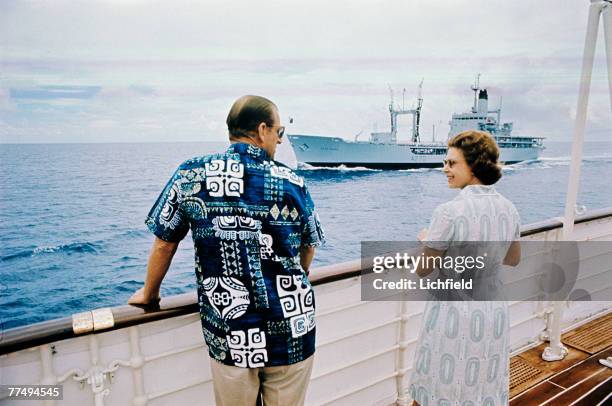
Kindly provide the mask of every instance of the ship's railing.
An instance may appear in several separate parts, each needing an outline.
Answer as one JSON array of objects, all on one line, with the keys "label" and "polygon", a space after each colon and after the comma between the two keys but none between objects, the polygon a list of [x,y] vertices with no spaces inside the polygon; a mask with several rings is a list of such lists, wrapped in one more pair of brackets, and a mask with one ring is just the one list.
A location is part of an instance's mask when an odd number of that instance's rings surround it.
[{"label": "ship's railing", "polygon": [[[39,345],[91,333],[95,330],[88,331],[78,334],[73,331],[73,316],[61,318],[6,330],[0,333],[0,355]],[[196,293],[192,292],[163,298],[158,308],[150,309],[143,309],[129,305],[116,306],[111,309],[114,322],[112,327],[104,329],[104,331],[119,329],[142,323],[166,319],[192,313],[199,312]],[[361,259],[351,261],[314,268],[309,279],[314,286],[361,275]],[[561,218],[553,218],[523,226],[521,232],[522,238],[555,229],[561,229],[563,225]],[[587,212],[576,217],[575,224],[579,224],[604,218],[612,217],[612,207]]]},{"label": "ship's railing", "polygon": [[[103,312],[94,311],[6,331],[0,344],[0,362],[3,383],[64,384],[64,403],[71,404],[122,405],[213,404],[212,382],[209,370],[210,362],[202,336],[196,294],[190,293],[163,299],[159,310],[145,310],[130,306],[119,306]],[[308,405],[391,404],[407,404],[407,389],[422,312],[422,302],[370,302],[360,300],[361,259],[314,269],[311,280],[317,291],[317,354],[307,400]],[[548,302],[510,302],[510,341],[514,354],[541,341],[540,333],[547,330],[552,309]],[[612,240],[612,208],[588,212],[576,219],[575,240],[597,239]],[[562,230],[562,219],[551,219],[522,227],[522,240],[558,241]],[[565,330],[611,309],[611,301],[585,307],[581,304],[569,308],[563,326]],[[73,326],[90,326],[94,330],[76,334]],[[109,326],[108,313],[112,313],[113,325]]]}]

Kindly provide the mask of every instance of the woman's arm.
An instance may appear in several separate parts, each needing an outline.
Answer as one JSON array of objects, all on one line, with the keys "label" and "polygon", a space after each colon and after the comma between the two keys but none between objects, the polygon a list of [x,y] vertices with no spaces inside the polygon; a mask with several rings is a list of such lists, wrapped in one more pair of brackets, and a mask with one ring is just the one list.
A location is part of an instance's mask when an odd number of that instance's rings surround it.
[{"label": "woman's arm", "polygon": [[445,251],[437,250],[424,246],[423,251],[422,258],[423,260],[419,262],[416,272],[419,277],[424,277],[428,275],[433,272],[435,267],[432,265],[436,263],[435,258],[441,257]]},{"label": "woman's arm", "polygon": [[516,266],[519,264],[521,257],[521,252],[520,241],[513,241],[508,249],[507,253],[503,261],[503,265]]}]

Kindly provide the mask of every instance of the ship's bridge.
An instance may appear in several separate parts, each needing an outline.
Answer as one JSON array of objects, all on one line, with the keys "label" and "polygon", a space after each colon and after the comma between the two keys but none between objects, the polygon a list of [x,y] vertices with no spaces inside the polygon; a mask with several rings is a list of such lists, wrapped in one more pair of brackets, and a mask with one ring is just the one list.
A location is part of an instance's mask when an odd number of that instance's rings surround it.
[{"label": "ship's bridge", "polygon": [[372,132],[370,138],[370,142],[375,143],[384,144],[391,143],[395,143],[395,141],[391,132]]}]

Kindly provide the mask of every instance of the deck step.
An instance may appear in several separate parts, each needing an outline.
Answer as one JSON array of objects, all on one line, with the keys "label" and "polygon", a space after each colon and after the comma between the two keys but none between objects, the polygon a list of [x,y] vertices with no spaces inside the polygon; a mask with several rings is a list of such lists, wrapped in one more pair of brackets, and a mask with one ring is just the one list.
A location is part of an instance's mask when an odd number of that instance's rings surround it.
[{"label": "deck step", "polygon": [[561,393],[564,389],[557,386],[547,381],[543,381],[530,389],[524,392],[520,396],[513,398],[510,402],[510,406],[538,406],[552,397]]},{"label": "deck step", "polygon": [[580,399],[580,400],[574,403],[575,406],[583,406],[604,405],[612,403],[612,377],[606,380],[604,384],[599,386]]},{"label": "deck step", "polygon": [[581,350],[590,354],[594,354],[608,347],[612,341],[612,312],[611,312],[563,335],[561,341],[565,344]]},{"label": "deck step", "polygon": [[[568,356],[562,361],[548,363],[548,369],[544,361],[532,356],[541,353],[541,348],[533,349],[512,358],[511,363],[511,406],[519,406],[542,405],[550,406],[565,405],[596,405],[604,400],[612,391],[612,370],[600,364],[598,360],[612,355],[612,345],[605,350],[581,360],[583,352],[570,347]],[[531,377],[530,381],[521,380],[522,376]],[[520,384],[512,388],[512,382],[520,382]]]},{"label": "deck step", "polygon": [[510,396],[512,397],[522,392],[531,387],[536,383],[542,381],[554,373],[552,372],[543,370],[533,366],[527,361],[520,357],[516,356],[511,358],[510,365]]},{"label": "deck step", "polygon": [[589,354],[568,346],[568,355],[562,360],[554,362],[547,362],[542,359],[541,355],[548,343],[543,343],[538,346],[511,358],[510,365],[510,397],[512,398],[542,381],[563,371],[588,358]]},{"label": "deck step", "polygon": [[552,362],[545,361],[540,357],[548,343],[543,343],[511,358],[510,363],[510,406],[544,405],[549,406],[566,405],[587,406],[612,404],[612,369],[598,363],[600,359],[612,357],[612,313],[609,313],[563,335],[562,342],[567,346],[568,354],[563,360]]},{"label": "deck step", "polygon": [[607,370],[612,371],[612,370],[599,363],[599,359],[606,358],[612,355],[612,348],[600,352],[594,356],[590,357],[584,361],[575,365],[550,379],[551,382],[565,388],[568,388],[596,373]]},{"label": "deck step", "polygon": [[[603,387],[610,387],[610,383],[612,383],[612,371],[608,373],[601,371],[589,377],[583,381],[578,383],[574,386],[551,398],[546,402],[541,404],[543,406],[547,406],[570,405],[583,401],[586,396]],[[596,404],[604,398],[592,399],[590,403],[587,403],[591,406]]]}]

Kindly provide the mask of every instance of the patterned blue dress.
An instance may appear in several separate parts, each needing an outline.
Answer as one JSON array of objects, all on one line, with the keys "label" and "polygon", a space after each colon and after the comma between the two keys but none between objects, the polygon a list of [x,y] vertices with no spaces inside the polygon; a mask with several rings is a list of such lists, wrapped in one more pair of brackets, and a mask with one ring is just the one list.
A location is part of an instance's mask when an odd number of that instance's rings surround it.
[{"label": "patterned blue dress", "polygon": [[[413,399],[423,406],[494,406],[507,405],[509,396],[509,335],[508,307],[506,301],[431,301],[427,302],[417,344],[409,391]],[[467,185],[456,198],[437,207],[434,211],[425,244],[436,250],[451,250],[462,241],[502,241],[506,242],[492,244],[488,253],[500,267],[511,242],[520,238],[520,219],[516,209],[512,203],[497,192],[493,186],[477,185]]]}]

